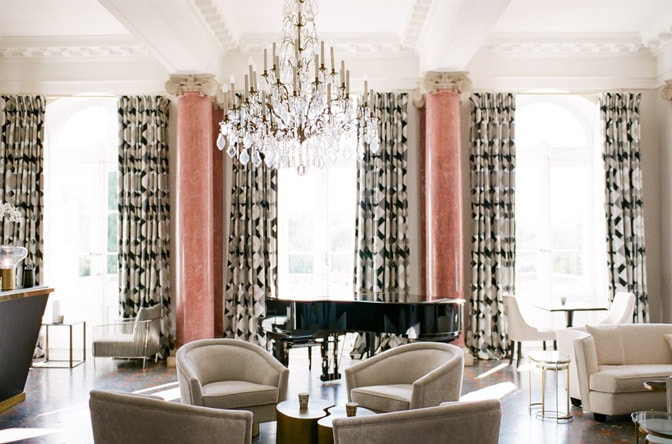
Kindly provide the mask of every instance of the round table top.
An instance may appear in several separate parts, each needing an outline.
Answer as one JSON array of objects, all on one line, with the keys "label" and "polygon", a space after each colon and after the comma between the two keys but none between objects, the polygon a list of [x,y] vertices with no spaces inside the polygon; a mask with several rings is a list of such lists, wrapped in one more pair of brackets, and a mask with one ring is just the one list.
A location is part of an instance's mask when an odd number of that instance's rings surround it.
[{"label": "round table top", "polygon": [[298,399],[292,400],[286,400],[277,404],[276,411],[288,417],[294,418],[317,419],[324,417],[327,413],[326,410],[335,405],[332,401],[322,400],[324,399],[309,398],[308,407],[305,411],[300,409]]},{"label": "round table top", "polygon": [[534,362],[543,365],[547,365],[570,364],[570,358],[567,354],[556,351],[536,350],[528,353],[529,359]]},{"label": "round table top", "polygon": [[639,411],[631,414],[632,419],[640,429],[646,432],[661,437],[672,438],[672,414],[668,414],[667,412],[655,411]]},{"label": "round table top", "polygon": [[[328,409],[329,415],[319,420],[318,423],[319,426],[328,427],[332,427],[332,421],[337,418],[342,418],[347,417],[347,415],[345,407],[334,407]],[[370,416],[377,414],[373,411],[359,406],[356,413],[355,417]]]}]

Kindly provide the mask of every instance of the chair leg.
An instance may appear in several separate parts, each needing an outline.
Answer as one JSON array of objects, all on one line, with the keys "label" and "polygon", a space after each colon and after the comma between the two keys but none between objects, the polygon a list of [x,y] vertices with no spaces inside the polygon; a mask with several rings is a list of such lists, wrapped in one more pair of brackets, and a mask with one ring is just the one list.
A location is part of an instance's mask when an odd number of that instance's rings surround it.
[{"label": "chair leg", "polygon": [[546,349],[546,341],[542,341],[542,347],[545,352]]},{"label": "chair leg", "polygon": [[522,355],[522,342],[519,341],[518,343],[517,350],[518,348],[517,355],[516,366],[518,367],[520,364],[521,357]]},{"label": "chair leg", "polygon": [[308,349],[309,368],[309,372],[312,368],[312,345],[309,344]]},{"label": "chair leg", "polygon": [[514,360],[516,347],[516,342],[514,341],[513,340],[511,344],[510,357],[510,364],[508,365],[512,365]]},{"label": "chair leg", "polygon": [[557,351],[557,342],[555,339],[553,342],[553,347],[554,351]]}]

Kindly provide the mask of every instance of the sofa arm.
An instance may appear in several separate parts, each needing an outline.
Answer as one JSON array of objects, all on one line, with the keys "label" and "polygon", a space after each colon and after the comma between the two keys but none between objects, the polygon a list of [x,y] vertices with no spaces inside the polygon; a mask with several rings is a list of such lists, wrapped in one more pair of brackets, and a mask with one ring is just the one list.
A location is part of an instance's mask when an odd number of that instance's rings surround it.
[{"label": "sofa arm", "polygon": [[591,412],[590,399],[589,395],[590,389],[590,376],[598,371],[598,366],[597,355],[593,336],[588,335],[584,337],[573,340],[574,349],[574,353],[576,360],[576,367],[583,410],[585,412]]}]

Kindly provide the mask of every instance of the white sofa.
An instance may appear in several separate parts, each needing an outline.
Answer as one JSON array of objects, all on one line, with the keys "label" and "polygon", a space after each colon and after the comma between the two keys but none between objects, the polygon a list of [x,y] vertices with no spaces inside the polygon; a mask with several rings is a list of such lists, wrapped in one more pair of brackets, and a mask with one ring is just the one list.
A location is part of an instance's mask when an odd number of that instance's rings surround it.
[{"label": "white sofa", "polygon": [[645,389],[643,383],[650,380],[666,380],[672,373],[672,324],[619,324],[613,325],[586,326],[587,335],[573,340],[574,354],[582,405],[585,412],[592,412],[597,421],[605,421],[607,415],[622,415],[637,411],[654,409],[665,411],[667,406],[665,391],[649,391]]}]

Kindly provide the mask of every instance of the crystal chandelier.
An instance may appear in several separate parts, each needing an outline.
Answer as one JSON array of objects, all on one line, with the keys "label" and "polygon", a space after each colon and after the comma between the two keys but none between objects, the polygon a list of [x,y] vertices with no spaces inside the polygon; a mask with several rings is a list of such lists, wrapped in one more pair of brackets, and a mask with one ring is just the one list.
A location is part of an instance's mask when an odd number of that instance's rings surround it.
[{"label": "crystal chandelier", "polygon": [[335,163],[339,158],[348,159],[355,155],[358,161],[362,159],[367,148],[374,152],[378,149],[378,123],[373,113],[373,90],[367,90],[366,80],[361,101],[350,95],[350,74],[342,60],[337,70],[334,57],[334,48],[330,47],[330,63],[325,62],[325,41],[319,41],[316,34],[315,17],[318,9],[315,0],[284,0],[282,38],[277,52],[276,42],[272,44],[269,70],[268,50],[264,49],[263,72],[259,76],[251,63],[245,76],[243,93],[235,93],[235,78],[231,76],[230,86],[224,85],[224,112],[216,145],[244,165],[251,161],[254,166],[259,166],[262,161],[270,168],[294,168],[301,176],[311,167],[321,168]]}]

